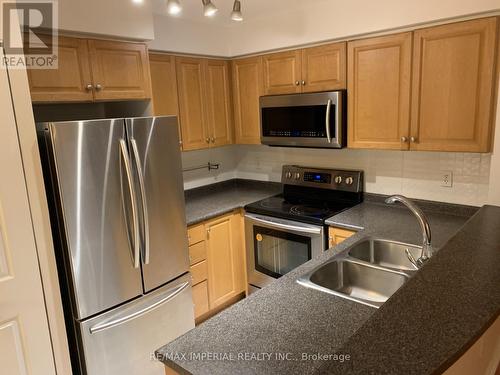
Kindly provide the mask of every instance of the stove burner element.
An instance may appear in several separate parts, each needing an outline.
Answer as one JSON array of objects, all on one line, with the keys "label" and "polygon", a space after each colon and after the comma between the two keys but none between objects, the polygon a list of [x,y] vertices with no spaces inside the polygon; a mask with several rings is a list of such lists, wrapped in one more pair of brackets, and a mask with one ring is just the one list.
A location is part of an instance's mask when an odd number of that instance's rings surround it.
[{"label": "stove burner element", "polygon": [[308,206],[298,205],[300,206],[295,206],[291,207],[290,212],[290,213],[298,215],[313,216],[322,216],[330,212],[331,211],[327,208]]},{"label": "stove burner element", "polygon": [[274,200],[268,199],[270,200],[264,200],[260,202],[259,203],[260,206],[264,208],[269,208],[274,209],[281,208],[281,207],[283,204],[284,203],[280,200]]}]

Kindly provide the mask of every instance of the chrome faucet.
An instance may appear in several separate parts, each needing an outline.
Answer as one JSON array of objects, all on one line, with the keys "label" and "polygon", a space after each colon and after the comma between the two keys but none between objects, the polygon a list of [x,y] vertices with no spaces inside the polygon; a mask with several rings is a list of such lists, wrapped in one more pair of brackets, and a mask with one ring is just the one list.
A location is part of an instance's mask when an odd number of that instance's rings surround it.
[{"label": "chrome faucet", "polygon": [[416,260],[407,248],[406,251],[407,256],[410,261],[417,269],[421,267],[430,259],[433,254],[433,251],[431,243],[431,231],[429,223],[426,217],[420,208],[407,198],[401,195],[395,195],[386,199],[385,202],[388,204],[392,204],[398,201],[405,205],[409,209],[410,209],[417,218],[421,228],[422,232],[422,242],[423,240],[422,248],[422,252],[421,257]]}]

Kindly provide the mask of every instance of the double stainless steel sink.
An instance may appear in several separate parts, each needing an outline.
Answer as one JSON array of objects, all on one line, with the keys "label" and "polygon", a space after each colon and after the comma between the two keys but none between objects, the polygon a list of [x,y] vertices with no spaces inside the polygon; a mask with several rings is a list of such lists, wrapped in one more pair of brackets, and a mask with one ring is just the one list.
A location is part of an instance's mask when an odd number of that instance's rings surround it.
[{"label": "double stainless steel sink", "polygon": [[378,308],[408,280],[417,270],[407,257],[406,249],[416,258],[421,256],[423,248],[413,245],[379,239],[368,238],[353,245],[344,252],[314,269],[297,280],[301,285],[367,305]]}]

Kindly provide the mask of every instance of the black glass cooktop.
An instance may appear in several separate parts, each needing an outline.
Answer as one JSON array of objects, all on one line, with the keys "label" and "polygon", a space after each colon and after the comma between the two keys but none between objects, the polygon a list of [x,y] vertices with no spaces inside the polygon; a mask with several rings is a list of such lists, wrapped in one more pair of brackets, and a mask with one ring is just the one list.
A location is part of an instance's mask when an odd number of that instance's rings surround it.
[{"label": "black glass cooktop", "polygon": [[282,194],[281,194],[244,206],[247,212],[276,217],[314,224],[323,225],[326,219],[340,212],[353,206],[353,203],[341,202],[318,202],[312,203],[304,200],[296,199],[292,201],[287,201]]}]

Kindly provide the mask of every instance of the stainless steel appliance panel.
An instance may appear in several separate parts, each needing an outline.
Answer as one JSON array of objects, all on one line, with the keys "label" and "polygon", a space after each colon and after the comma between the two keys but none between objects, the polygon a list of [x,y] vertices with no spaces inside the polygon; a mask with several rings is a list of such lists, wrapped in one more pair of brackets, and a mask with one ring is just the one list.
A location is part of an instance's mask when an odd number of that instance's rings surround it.
[{"label": "stainless steel appliance panel", "polygon": [[[248,283],[257,287],[264,287],[274,280],[279,274],[280,270],[289,271],[293,268],[318,256],[325,250],[325,236],[323,227],[294,221],[254,214],[245,214],[245,236],[247,256],[247,267]],[[271,230],[267,234],[268,238],[272,236],[272,231],[276,232],[276,246],[281,248],[278,252],[272,251],[273,254],[263,255],[262,261],[262,265],[256,265],[256,251],[260,251],[255,246],[256,241],[263,241],[264,237],[260,232],[256,234],[253,229],[257,227]],[[304,250],[300,242],[309,244],[311,250],[309,259],[304,258]],[[275,268],[274,272],[268,272],[268,270],[273,271],[269,268],[263,272],[258,270],[264,266],[268,266],[268,263],[274,264]],[[301,240],[298,241],[293,239],[289,241],[282,234],[288,234]],[[261,237],[256,239],[256,235]],[[282,254],[284,249],[286,254]],[[297,253],[293,254],[294,249]]]},{"label": "stainless steel appliance panel", "polygon": [[138,240],[138,216],[130,162],[127,150],[124,121],[121,119],[50,123],[45,126],[49,133],[56,173],[67,243],[75,306],[74,313],[76,319],[81,319],[117,305],[138,296],[142,293]]},{"label": "stainless steel appliance panel", "polygon": [[194,316],[190,278],[190,274],[186,275],[170,283],[147,295],[101,315],[78,324],[78,328],[86,362],[87,375],[164,375],[164,364],[153,359],[154,351],[169,342],[185,333],[194,327]]},{"label": "stainless steel appliance panel", "polygon": [[141,209],[140,219],[143,279],[145,293],[169,281],[189,270],[188,248],[181,157],[179,150],[178,126],[176,117],[155,117],[153,118],[136,118],[126,119],[127,134],[129,138],[129,148],[134,168],[138,205]]}]

